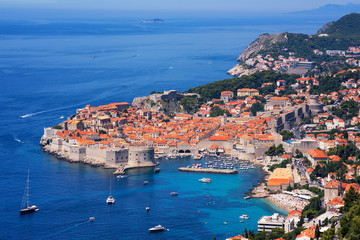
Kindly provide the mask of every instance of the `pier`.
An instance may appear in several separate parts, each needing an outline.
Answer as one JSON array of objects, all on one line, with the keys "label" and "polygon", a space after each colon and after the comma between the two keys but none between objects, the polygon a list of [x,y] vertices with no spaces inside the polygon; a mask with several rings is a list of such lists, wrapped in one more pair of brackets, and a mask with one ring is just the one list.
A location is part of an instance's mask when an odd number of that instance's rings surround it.
[{"label": "pier", "polygon": [[185,167],[181,167],[177,169],[180,171],[189,172],[209,173],[218,174],[236,174],[239,172],[236,170],[222,169],[204,168],[195,168]]}]

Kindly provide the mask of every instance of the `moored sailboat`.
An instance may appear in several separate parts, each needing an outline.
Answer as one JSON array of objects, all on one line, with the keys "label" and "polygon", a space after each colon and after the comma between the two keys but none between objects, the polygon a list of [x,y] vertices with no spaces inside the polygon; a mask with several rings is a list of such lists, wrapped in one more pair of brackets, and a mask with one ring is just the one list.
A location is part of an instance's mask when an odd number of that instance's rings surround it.
[{"label": "moored sailboat", "polygon": [[35,212],[39,210],[39,207],[35,205],[31,205],[29,204],[30,200],[29,201],[30,195],[29,191],[30,189],[30,185],[29,187],[30,182],[29,177],[29,171],[28,169],[28,174],[27,178],[26,185],[24,193],[21,207],[20,211],[20,215],[22,215]]},{"label": "moored sailboat", "polygon": [[115,199],[111,194],[111,179],[110,182],[110,194],[108,198],[106,199],[106,203],[109,204],[114,204],[115,203]]}]

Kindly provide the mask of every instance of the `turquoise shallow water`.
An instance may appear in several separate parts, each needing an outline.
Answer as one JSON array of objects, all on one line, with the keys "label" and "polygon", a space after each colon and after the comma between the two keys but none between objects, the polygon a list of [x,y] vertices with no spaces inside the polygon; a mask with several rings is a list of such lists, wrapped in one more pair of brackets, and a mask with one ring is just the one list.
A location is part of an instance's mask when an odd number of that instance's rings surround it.
[{"label": "turquoise shallow water", "polygon": [[[314,32],[327,21],[332,19],[287,19],[286,25],[281,17],[248,19],[239,17],[231,19],[218,18],[198,19],[168,19],[161,25],[142,25],[139,19],[114,19],[88,22],[84,20],[62,22],[61,20],[37,21],[1,21],[0,46],[0,177],[0,239],[191,239],[211,239],[215,236],[220,239],[244,232],[244,228],[255,229],[257,221],[262,215],[280,211],[267,203],[258,199],[244,200],[245,193],[257,182],[262,173],[257,169],[231,176],[211,175],[212,184],[201,184],[198,179],[209,175],[178,172],[176,168],[189,165],[192,160],[160,161],[161,173],[154,175],[151,170],[130,170],[128,178],[113,182],[113,194],[117,200],[115,206],[108,206],[104,203],[108,193],[110,179],[116,180],[109,170],[60,161],[43,152],[38,144],[44,128],[58,124],[62,115],[69,116],[87,104],[98,105],[122,101],[131,101],[134,97],[146,95],[153,91],[176,89],[182,91],[199,85],[228,77],[225,72],[233,66],[239,53],[261,33],[286,31],[301,32]],[[30,169],[31,187],[31,199],[41,208],[36,214],[19,217],[19,211],[28,168]],[[171,230],[158,234],[149,234],[147,229],[161,223]],[[240,224],[238,217],[243,214],[249,215],[250,219]],[[178,197],[169,197],[171,191],[180,192]],[[91,215],[97,218],[93,224],[87,221]],[[149,213],[144,212],[147,204],[152,207]],[[148,185],[143,185],[144,180],[150,181]]]}]

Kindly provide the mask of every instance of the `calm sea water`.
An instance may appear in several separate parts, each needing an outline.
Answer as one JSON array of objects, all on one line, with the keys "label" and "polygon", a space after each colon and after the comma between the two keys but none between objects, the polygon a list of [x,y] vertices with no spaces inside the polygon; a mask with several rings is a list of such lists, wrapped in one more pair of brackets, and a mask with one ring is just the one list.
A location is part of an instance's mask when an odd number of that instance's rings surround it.
[{"label": "calm sea water", "polygon": [[[260,179],[261,171],[256,169],[233,176],[212,175],[212,184],[200,184],[197,179],[210,176],[202,174],[180,173],[177,168],[192,163],[191,158],[160,162],[161,172],[156,175],[147,170],[130,171],[127,178],[117,181],[109,170],[64,162],[42,152],[38,144],[44,128],[58,124],[62,115],[68,116],[87,104],[97,105],[123,101],[131,102],[134,97],[148,95],[153,89],[158,91],[174,89],[182,91],[195,86],[229,77],[225,72],[235,64],[235,60],[242,50],[260,34],[266,32],[273,33],[283,31],[313,33],[329,19],[240,18],[167,19],[163,24],[141,24],[139,19],[123,19],[60,21],[51,20],[35,21],[1,21],[0,26],[0,166],[0,239],[191,239],[211,239],[215,236],[220,239],[244,232],[244,228],[256,230],[256,222],[263,215],[281,211],[261,200],[243,200],[245,193]],[[28,168],[30,169],[31,187],[31,200],[40,206],[40,211],[32,215],[18,216]],[[105,201],[108,194],[110,178],[113,180],[113,194],[117,200],[115,206],[106,206]],[[147,229],[158,224],[165,226],[169,231],[157,234],[149,234]],[[241,224],[238,217],[243,214],[249,215],[251,219]],[[180,192],[178,197],[169,197],[172,191]],[[91,215],[97,219],[93,224],[87,221]],[[144,212],[147,205],[151,207],[149,213]],[[144,180],[150,181],[149,185],[143,185]]]}]

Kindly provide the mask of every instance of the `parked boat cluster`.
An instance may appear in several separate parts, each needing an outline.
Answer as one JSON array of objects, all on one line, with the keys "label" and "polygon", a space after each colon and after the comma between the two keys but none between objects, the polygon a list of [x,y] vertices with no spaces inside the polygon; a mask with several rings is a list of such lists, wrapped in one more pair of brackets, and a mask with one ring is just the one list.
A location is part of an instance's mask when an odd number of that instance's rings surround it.
[{"label": "parked boat cluster", "polygon": [[245,162],[240,160],[234,159],[230,157],[225,157],[227,158],[221,157],[215,157],[217,158],[212,158],[212,159],[204,163],[206,166],[206,168],[220,169],[237,170],[243,170],[248,171],[246,170],[252,169],[256,167],[254,163]]}]

